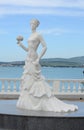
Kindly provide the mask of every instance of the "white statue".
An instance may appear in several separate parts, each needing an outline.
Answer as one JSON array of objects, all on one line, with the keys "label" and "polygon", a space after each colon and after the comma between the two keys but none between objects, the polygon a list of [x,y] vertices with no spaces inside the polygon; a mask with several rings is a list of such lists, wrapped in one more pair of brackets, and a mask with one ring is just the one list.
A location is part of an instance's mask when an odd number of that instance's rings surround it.
[{"label": "white statue", "polygon": [[[27,57],[25,61],[24,71],[23,73],[21,87],[21,91],[20,96],[17,102],[17,107],[20,108],[30,110],[41,110],[46,111],[63,112],[74,111],[78,109],[77,105],[67,104],[62,101],[61,101],[55,97],[52,93],[52,91],[49,85],[45,80],[45,79],[41,74],[41,70],[40,66],[39,61],[44,54],[45,54],[46,50],[47,49],[46,44],[42,36],[37,32],[36,33],[36,29],[40,23],[37,19],[32,19],[30,23],[31,28],[32,32],[28,40],[28,48],[25,47],[21,42],[23,39],[22,35],[17,37],[18,43],[18,45],[24,49],[24,50],[28,52]],[[39,45],[40,44],[41,44],[43,49],[39,55],[37,53],[37,49]]]}]

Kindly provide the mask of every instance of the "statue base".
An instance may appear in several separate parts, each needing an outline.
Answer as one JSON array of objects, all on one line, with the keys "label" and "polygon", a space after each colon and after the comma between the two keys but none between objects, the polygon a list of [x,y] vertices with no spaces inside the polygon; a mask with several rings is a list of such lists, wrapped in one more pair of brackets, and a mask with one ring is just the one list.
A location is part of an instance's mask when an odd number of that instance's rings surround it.
[{"label": "statue base", "polygon": [[68,103],[73,103],[77,105],[79,109],[77,110],[79,111],[64,113],[49,112],[41,111],[33,111],[18,109],[16,108],[16,104],[17,100],[0,100],[0,129],[4,129],[4,130],[8,129],[15,130],[76,130],[83,130],[84,120],[84,102],[76,101],[65,101]]}]

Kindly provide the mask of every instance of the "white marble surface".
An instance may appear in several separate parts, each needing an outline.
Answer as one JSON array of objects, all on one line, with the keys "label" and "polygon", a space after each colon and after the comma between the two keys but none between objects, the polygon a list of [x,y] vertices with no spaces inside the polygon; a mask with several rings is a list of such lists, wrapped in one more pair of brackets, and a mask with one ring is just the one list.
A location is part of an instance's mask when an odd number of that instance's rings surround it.
[{"label": "white marble surface", "polygon": [[[45,53],[47,49],[46,44],[43,38],[36,30],[40,22],[38,20],[34,19],[30,21],[30,24],[32,33],[31,34],[28,40],[28,48],[25,47],[21,42],[23,39],[24,38],[20,36],[16,39],[20,39],[18,41],[18,45],[20,45],[24,50],[28,52],[25,62],[24,71],[22,77],[21,89],[21,93],[17,103],[17,108],[20,108],[30,110],[34,110],[39,111],[37,110],[48,111],[61,112],[65,112],[74,111],[78,109],[79,108],[75,105],[65,103],[62,101],[56,98],[53,94],[51,88],[47,82],[46,82],[44,77],[41,74],[41,70],[40,66],[39,61],[43,56]],[[40,44],[42,45],[42,49],[39,55],[37,52],[37,50]]]}]

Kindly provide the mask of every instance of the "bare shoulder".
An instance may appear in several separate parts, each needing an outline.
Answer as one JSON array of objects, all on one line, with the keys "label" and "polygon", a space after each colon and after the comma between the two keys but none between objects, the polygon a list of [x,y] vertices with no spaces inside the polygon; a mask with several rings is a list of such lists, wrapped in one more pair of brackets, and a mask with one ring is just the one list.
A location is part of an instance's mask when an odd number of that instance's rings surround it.
[{"label": "bare shoulder", "polygon": [[39,33],[37,31],[37,36],[41,42],[43,40],[43,36]]}]

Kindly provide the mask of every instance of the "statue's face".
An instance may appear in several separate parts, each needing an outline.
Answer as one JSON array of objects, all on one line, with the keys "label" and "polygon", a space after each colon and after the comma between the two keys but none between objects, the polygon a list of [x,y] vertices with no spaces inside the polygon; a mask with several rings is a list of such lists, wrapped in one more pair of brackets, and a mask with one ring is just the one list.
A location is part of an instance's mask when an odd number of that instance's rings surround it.
[{"label": "statue's face", "polygon": [[38,27],[40,23],[37,19],[33,19],[30,21],[30,25],[32,30],[36,29],[36,27]]},{"label": "statue's face", "polygon": [[36,29],[37,25],[36,21],[31,21],[30,25],[32,30]]}]

